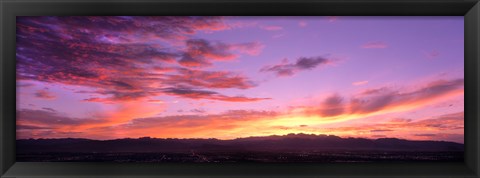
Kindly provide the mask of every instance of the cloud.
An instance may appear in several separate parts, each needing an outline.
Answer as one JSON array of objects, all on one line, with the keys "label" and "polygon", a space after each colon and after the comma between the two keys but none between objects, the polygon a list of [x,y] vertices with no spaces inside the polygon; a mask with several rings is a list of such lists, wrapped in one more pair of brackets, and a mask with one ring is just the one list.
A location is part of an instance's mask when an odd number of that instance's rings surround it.
[{"label": "cloud", "polygon": [[96,123],[103,122],[100,120],[91,119],[83,118],[73,118],[61,115],[60,113],[46,110],[21,109],[23,110],[17,110],[16,114],[17,118],[17,125],[28,125],[32,127],[30,128],[37,127],[59,128],[63,126],[79,126],[77,125]]},{"label": "cloud", "polygon": [[[108,16],[104,17],[94,16],[72,16],[58,17],[44,16],[42,17],[29,17],[19,18],[19,24],[17,25],[22,33],[47,33],[53,30],[65,32],[61,34],[53,34],[57,37],[64,38],[76,38],[82,36],[92,38],[101,39],[107,42],[118,43],[136,43],[159,39],[175,39],[196,33],[199,31],[215,31],[228,29],[228,26],[223,23],[223,17],[209,17],[205,16],[195,17],[156,16],[135,16],[131,17],[121,16]],[[93,34],[88,37],[87,34]],[[76,29],[68,29],[74,27]],[[135,31],[136,33],[131,33]]]},{"label": "cloud", "polygon": [[364,44],[360,47],[368,49],[382,48],[386,48],[389,46],[385,43],[380,41],[376,41],[372,42],[369,42],[365,44]]},{"label": "cloud", "polygon": [[337,94],[335,94],[326,98],[320,106],[315,110],[310,110],[306,112],[309,114],[313,113],[312,112],[326,117],[331,116],[335,116],[343,114],[345,111],[345,107],[343,102],[343,98]]},{"label": "cloud", "polygon": [[447,96],[453,92],[459,91],[463,92],[464,80],[462,79],[448,80],[441,80],[433,81],[429,83],[425,86],[418,89],[410,92],[393,91],[386,91],[382,93],[378,93],[373,95],[365,96],[354,97],[351,101],[350,109],[352,113],[366,113],[373,112],[384,109],[404,106],[413,105],[425,105],[422,103],[429,103],[431,100]]},{"label": "cloud", "polygon": [[414,134],[414,136],[425,137],[432,137],[437,135],[435,134]]},{"label": "cloud", "polygon": [[359,124],[353,126],[343,127],[342,126],[336,127],[324,127],[319,131],[326,133],[333,133],[337,135],[349,135],[353,136],[361,132],[363,136],[368,137],[385,137],[385,135],[381,136],[378,136],[379,132],[381,135],[388,131],[388,137],[392,137],[416,140],[420,139],[425,140],[445,140],[463,143],[463,139],[464,111],[435,116],[425,119],[419,120],[415,120],[403,118],[396,118],[385,121],[381,121]]},{"label": "cloud", "polygon": [[16,129],[19,130],[34,130],[49,129],[53,129],[49,127],[44,127],[29,125],[16,125]]},{"label": "cloud", "polygon": [[401,110],[414,108],[434,102],[436,100],[458,94],[463,93],[464,79],[453,79],[451,80],[436,80],[428,83],[411,91],[404,91],[391,89],[383,87],[382,88],[368,89],[350,98],[349,102],[343,102],[343,98],[337,94],[325,98],[322,104],[318,106],[308,106],[303,109],[307,115],[317,115],[326,117],[330,116],[347,115],[357,114],[358,115],[366,115],[378,112],[387,112],[400,109]]},{"label": "cloud", "polygon": [[265,26],[260,26],[261,29],[269,31],[274,31],[283,30],[283,27],[279,26],[271,25],[267,25]]},{"label": "cloud", "polygon": [[190,112],[199,113],[203,113],[207,112],[203,109],[193,109],[189,111],[192,111]]},{"label": "cloud", "polygon": [[166,75],[165,83],[169,84],[174,85],[186,84],[193,87],[201,87],[213,89],[214,88],[229,88],[246,89],[251,88],[256,86],[256,84],[243,75],[225,71],[210,71],[194,70],[183,68],[179,68],[177,74]]},{"label": "cloud", "polygon": [[[90,137],[97,133],[89,133],[89,129],[121,124],[127,123],[132,119],[150,116],[157,114],[163,110],[163,106],[154,104],[146,104],[146,101],[136,101],[134,102],[122,102],[121,104],[113,106],[113,108],[109,110],[105,110],[100,113],[92,112],[87,114],[90,115],[81,118],[77,117],[72,117],[66,114],[55,111],[42,109],[43,110],[25,109],[17,110],[17,125],[25,125],[41,127],[47,127],[51,129],[50,131],[54,131],[53,135],[47,136],[51,138],[55,137],[56,138],[61,136],[54,133],[67,132],[84,132],[88,133]],[[34,133],[22,132],[21,135],[30,135]],[[81,137],[84,135],[79,135],[71,134],[76,137]],[[111,136],[115,136],[115,133],[110,133]],[[32,137],[28,137],[20,136],[23,138],[32,138]],[[40,133],[33,137],[37,138]]]},{"label": "cloud", "polygon": [[365,124],[360,127],[369,128],[372,130],[392,130],[388,132],[392,132],[397,129],[401,130],[408,129],[413,131],[414,130],[419,132],[423,132],[427,130],[434,132],[442,132],[454,130],[463,130],[464,118],[464,112],[456,112],[454,113],[446,114],[432,117],[427,119],[413,121],[410,119],[401,119],[404,120],[399,122],[398,118],[383,123],[373,124]]},{"label": "cloud", "polygon": [[41,109],[52,112],[56,112],[56,110],[51,108],[44,107]]},{"label": "cloud", "polygon": [[244,53],[251,55],[258,55],[262,50],[264,46],[260,42],[255,42],[235,44],[227,44],[219,42],[210,42],[206,40],[202,39],[190,39],[185,42],[187,47],[179,61],[180,64],[187,67],[203,67],[212,65],[212,61],[225,61],[232,60],[238,57],[238,55],[233,53],[233,51]]},{"label": "cloud", "polygon": [[395,130],[387,129],[373,129],[375,130],[370,130],[370,132],[390,132]]},{"label": "cloud", "polygon": [[[233,72],[225,71],[207,71],[195,70],[189,73],[185,69],[173,66],[180,65],[191,67],[199,67],[211,65],[215,61],[233,60],[241,54],[258,55],[264,47],[260,42],[251,42],[231,44],[220,42],[213,42],[202,39],[192,39],[192,35],[202,32],[210,32],[230,29],[229,25],[225,23],[223,17],[159,17],[137,16],[130,17],[120,16],[104,16],[100,17],[90,16],[50,17],[43,16],[41,17],[18,17],[17,22],[17,81],[38,81],[48,83],[79,86],[93,88],[90,92],[97,95],[83,100],[89,102],[117,103],[121,101],[133,101],[158,96],[164,94],[158,88],[173,87],[177,86],[176,80],[184,84],[204,87],[208,90],[215,88],[237,88],[246,89],[256,86],[247,77]],[[40,91],[36,96],[46,99],[53,99],[46,91]],[[201,77],[189,83],[187,77]]]},{"label": "cloud", "polygon": [[148,102],[153,103],[161,104],[165,103],[165,102],[161,100],[151,99],[149,100],[148,101]]},{"label": "cloud", "polygon": [[278,112],[257,110],[230,110],[216,114],[205,114],[177,115],[157,117],[136,118],[126,123],[110,126],[100,127],[89,129],[89,132],[96,135],[90,135],[86,132],[83,134],[89,137],[112,138],[112,132],[117,134],[115,138],[121,138],[130,137],[133,135],[145,135],[147,132],[149,137],[172,138],[221,138],[225,137],[229,138],[233,135],[239,136],[238,131],[241,134],[248,134],[241,131],[243,129],[249,129],[246,126],[263,119],[274,119],[278,114]]},{"label": "cloud", "polygon": [[240,51],[238,52],[243,53],[254,56],[260,54],[265,46],[259,42],[250,42],[248,43],[233,44],[229,47],[233,50]]},{"label": "cloud", "polygon": [[31,83],[27,83],[17,82],[16,84],[17,88],[20,87],[31,87],[35,85]]},{"label": "cloud", "polygon": [[384,92],[388,91],[388,88],[386,87],[383,87],[379,88],[372,88],[364,90],[361,94],[364,95],[378,94]]},{"label": "cloud", "polygon": [[34,95],[38,98],[48,100],[56,99],[56,96],[52,93],[45,90],[37,90]]},{"label": "cloud", "polygon": [[393,123],[408,123],[412,121],[412,119],[399,118],[396,118],[392,119],[388,122]]},{"label": "cloud", "polygon": [[229,51],[230,46],[223,43],[211,43],[205,40],[201,39],[191,39],[186,41],[187,48],[185,53],[184,53],[179,61],[180,65],[191,67],[195,67],[208,66],[213,64],[209,60],[216,60],[220,61],[231,60],[237,57],[237,55],[233,54]]},{"label": "cloud", "polygon": [[289,64],[287,60],[285,60],[280,64],[275,65],[271,66],[266,66],[264,67],[259,71],[264,72],[273,72],[278,76],[291,76],[302,70],[310,70],[317,67],[317,66],[324,65],[331,63],[332,63],[332,60],[321,57],[301,57],[297,59],[295,63],[290,63]]},{"label": "cloud", "polygon": [[250,98],[242,96],[229,96],[223,95],[213,91],[199,90],[197,89],[187,88],[183,87],[185,88],[166,88],[161,90],[167,94],[182,97],[193,99],[203,99],[216,100],[232,102],[249,102],[272,99],[270,98]]},{"label": "cloud", "polygon": [[369,81],[368,81],[364,80],[366,81],[361,81],[353,82],[352,85],[357,86],[368,84]]},{"label": "cloud", "polygon": [[417,127],[424,127],[431,128],[437,130],[449,130],[462,129],[463,131],[464,125],[464,112],[456,112],[458,113],[453,113],[440,116],[436,118],[422,120],[412,123],[408,124]]},{"label": "cloud", "polygon": [[131,91],[124,91],[108,90],[104,91],[97,91],[97,93],[104,95],[111,96],[102,98],[96,97],[84,99],[83,101],[90,102],[99,102],[107,104],[114,104],[120,102],[130,101],[134,101],[145,98],[146,97],[152,95],[156,95],[154,94],[149,94],[152,92],[142,91],[137,91],[139,92]]}]

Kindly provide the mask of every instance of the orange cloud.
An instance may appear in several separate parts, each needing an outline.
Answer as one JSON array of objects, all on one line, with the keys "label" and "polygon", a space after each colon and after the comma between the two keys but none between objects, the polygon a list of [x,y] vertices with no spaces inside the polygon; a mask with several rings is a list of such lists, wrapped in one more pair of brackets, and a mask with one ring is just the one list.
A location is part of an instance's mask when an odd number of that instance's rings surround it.
[{"label": "orange cloud", "polygon": [[302,110],[308,115],[317,115],[327,117],[332,117],[332,119],[342,119],[364,117],[369,115],[376,114],[404,111],[420,107],[463,94],[464,79],[456,79],[454,80],[439,80],[428,83],[422,87],[412,91],[403,92],[386,88],[368,89],[355,96],[351,97],[350,101],[344,101],[341,97],[336,94],[326,98],[321,106],[308,106]]},{"label": "orange cloud", "polygon": [[249,134],[255,134],[255,129],[251,126],[260,121],[273,120],[278,114],[274,112],[266,111],[236,110],[232,110],[218,114],[206,115],[183,115],[159,117],[150,117],[134,119],[126,123],[115,125],[106,125],[102,127],[96,127],[85,129],[85,136],[89,138],[119,138],[148,136],[162,138],[234,138],[244,136],[249,136]]},{"label": "orange cloud", "polygon": [[414,121],[410,119],[399,118],[391,119],[385,122],[372,123],[366,124],[359,124],[354,126],[344,127],[341,126],[335,127],[311,128],[315,131],[342,136],[348,136],[357,137],[359,136],[371,138],[379,137],[379,135],[384,135],[380,137],[394,137],[415,140],[442,140],[453,141],[463,143],[463,137],[459,137],[458,134],[463,136],[464,122],[464,112],[457,112],[444,115],[436,116],[430,118]]}]

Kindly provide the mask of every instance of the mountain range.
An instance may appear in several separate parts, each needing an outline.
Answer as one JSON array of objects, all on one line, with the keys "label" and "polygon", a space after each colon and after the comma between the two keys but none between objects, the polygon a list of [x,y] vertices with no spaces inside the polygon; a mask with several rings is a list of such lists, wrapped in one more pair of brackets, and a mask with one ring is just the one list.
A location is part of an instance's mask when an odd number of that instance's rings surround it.
[{"label": "mountain range", "polygon": [[96,140],[77,138],[43,139],[22,139],[16,141],[17,153],[60,152],[163,152],[169,152],[173,153],[188,152],[193,150],[207,152],[267,152],[290,151],[430,151],[434,152],[441,151],[464,151],[464,145],[459,143],[442,141],[416,141],[393,138],[368,139],[364,138],[344,138],[332,135],[294,134],[290,134],[280,136],[276,135],[268,136],[250,137],[227,140],[212,139],[197,139],[155,138],[145,137],[133,139],[134,138],[128,138],[109,140]]}]

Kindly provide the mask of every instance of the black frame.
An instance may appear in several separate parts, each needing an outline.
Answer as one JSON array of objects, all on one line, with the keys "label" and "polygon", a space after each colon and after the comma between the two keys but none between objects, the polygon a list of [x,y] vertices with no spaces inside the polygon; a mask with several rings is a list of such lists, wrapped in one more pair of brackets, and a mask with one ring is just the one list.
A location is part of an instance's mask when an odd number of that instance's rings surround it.
[{"label": "black frame", "polygon": [[[19,177],[198,177],[206,176],[235,177],[377,177],[480,177],[480,151],[479,92],[480,14],[480,5],[479,0],[299,0],[273,0],[269,1],[239,0],[138,0],[83,0],[0,0],[1,39],[0,88],[0,177],[4,178]],[[41,15],[252,15],[279,15],[294,16],[298,15],[307,16],[319,15],[340,16],[344,15],[367,16],[373,15],[400,16],[408,15],[417,16],[464,16],[465,26],[465,161],[461,163],[398,163],[386,164],[377,163],[357,164],[222,164],[131,164],[109,163],[46,163],[15,162],[15,119],[16,109],[15,48],[16,16],[39,16]]]}]

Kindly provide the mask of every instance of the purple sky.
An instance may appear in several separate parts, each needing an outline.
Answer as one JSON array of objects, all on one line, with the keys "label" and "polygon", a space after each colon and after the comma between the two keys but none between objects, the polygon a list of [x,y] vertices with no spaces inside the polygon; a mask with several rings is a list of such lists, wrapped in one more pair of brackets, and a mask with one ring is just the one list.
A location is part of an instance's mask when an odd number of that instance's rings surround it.
[{"label": "purple sky", "polygon": [[17,138],[44,138],[77,137],[100,139],[149,136],[189,138],[193,137],[229,139],[238,137],[294,133],[329,134],[367,138],[396,137],[417,140],[431,139],[463,142],[463,81],[464,75],[463,16],[453,17],[17,17]]}]

